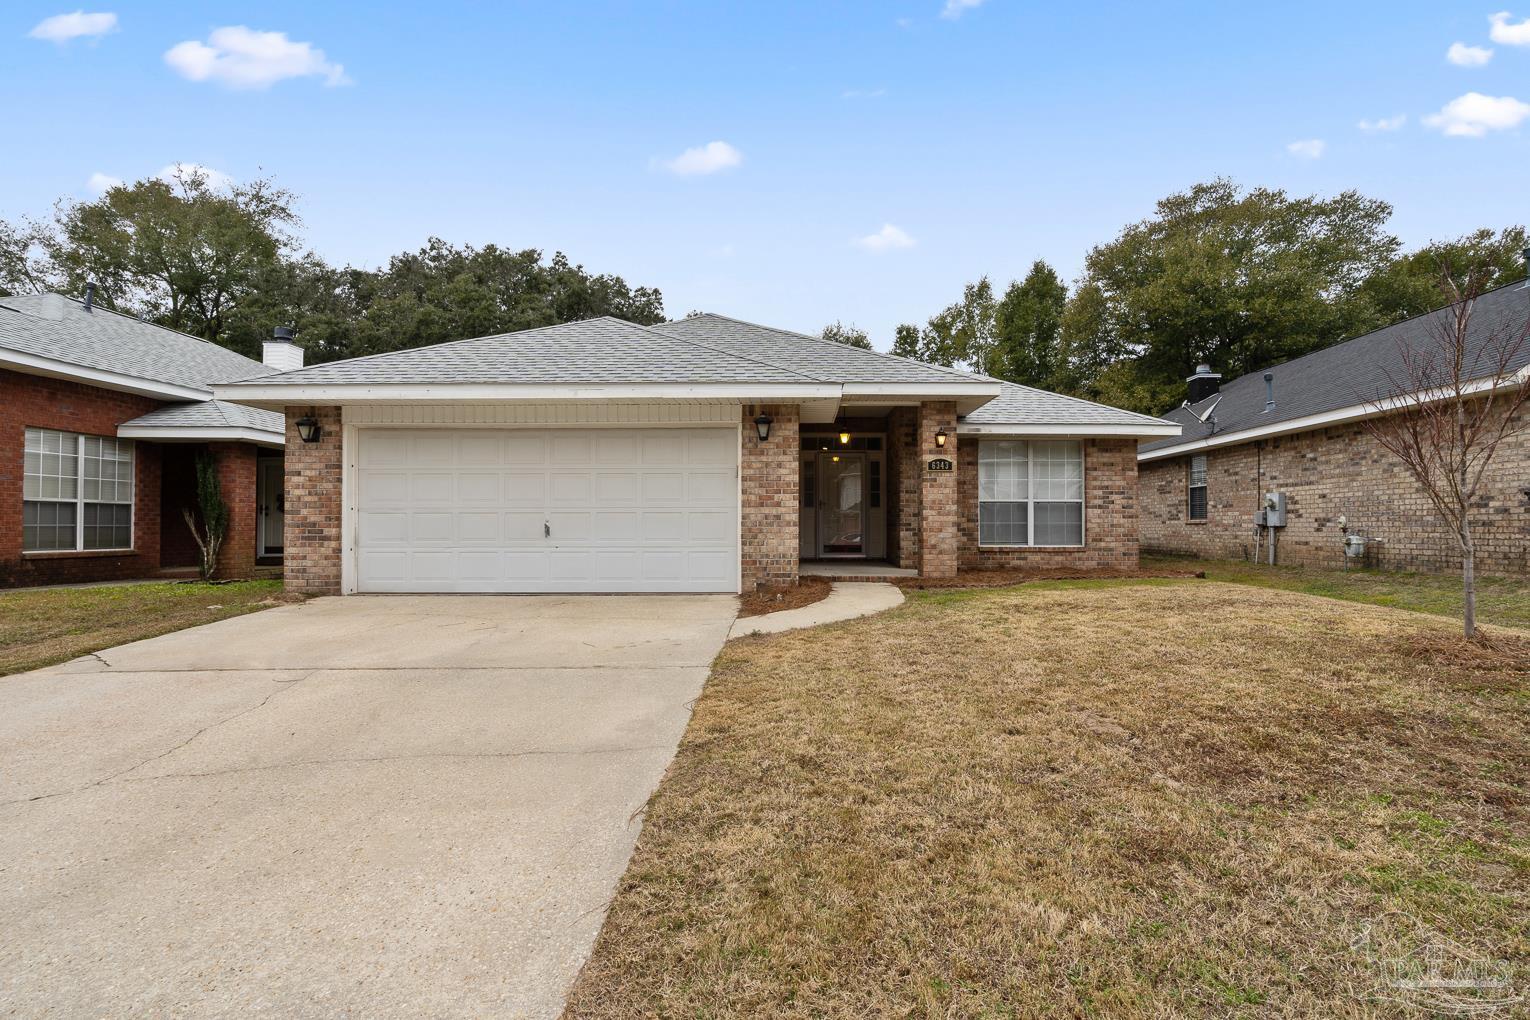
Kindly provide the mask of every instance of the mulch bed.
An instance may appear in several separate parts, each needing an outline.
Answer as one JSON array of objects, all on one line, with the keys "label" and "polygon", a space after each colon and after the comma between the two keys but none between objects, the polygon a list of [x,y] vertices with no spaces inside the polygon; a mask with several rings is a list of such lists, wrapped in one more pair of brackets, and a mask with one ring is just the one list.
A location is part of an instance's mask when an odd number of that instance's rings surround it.
[{"label": "mulch bed", "polygon": [[768,588],[739,596],[740,606],[739,617],[749,617],[802,607],[820,601],[830,593],[831,584],[826,578],[802,577],[796,586]]},{"label": "mulch bed", "polygon": [[905,590],[956,589],[1001,587],[1036,581],[1166,578],[1205,578],[1205,571],[1179,570],[1064,570],[1044,571],[1017,569],[962,571],[952,578],[897,577],[887,579]]}]

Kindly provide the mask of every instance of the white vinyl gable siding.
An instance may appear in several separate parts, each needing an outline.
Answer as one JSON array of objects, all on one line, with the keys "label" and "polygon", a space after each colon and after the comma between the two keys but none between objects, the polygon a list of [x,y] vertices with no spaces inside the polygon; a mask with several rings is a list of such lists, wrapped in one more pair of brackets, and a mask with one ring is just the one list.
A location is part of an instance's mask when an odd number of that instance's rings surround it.
[{"label": "white vinyl gable siding", "polygon": [[125,440],[30,427],[25,430],[23,497],[23,552],[131,550],[132,544],[134,481],[133,443]]},{"label": "white vinyl gable siding", "polygon": [[979,440],[979,545],[987,547],[1080,547],[1084,545],[1083,515],[1083,444],[1075,440],[985,440]]}]

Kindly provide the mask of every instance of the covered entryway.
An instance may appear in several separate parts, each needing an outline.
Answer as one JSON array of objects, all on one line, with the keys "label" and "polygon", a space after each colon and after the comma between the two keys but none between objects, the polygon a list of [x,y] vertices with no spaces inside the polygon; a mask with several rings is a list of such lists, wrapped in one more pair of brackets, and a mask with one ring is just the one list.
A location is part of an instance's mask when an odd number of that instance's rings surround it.
[{"label": "covered entryway", "polygon": [[362,592],[493,592],[516,593],[737,592],[739,588],[738,428],[641,428],[623,429],[365,428],[357,430],[355,588]]}]

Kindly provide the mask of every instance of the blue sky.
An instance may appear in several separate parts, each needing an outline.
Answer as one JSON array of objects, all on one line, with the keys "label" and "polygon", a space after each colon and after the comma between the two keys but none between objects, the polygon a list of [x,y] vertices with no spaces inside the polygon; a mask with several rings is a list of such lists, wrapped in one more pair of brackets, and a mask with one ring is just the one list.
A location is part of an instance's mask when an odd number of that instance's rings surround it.
[{"label": "blue sky", "polygon": [[372,266],[435,235],[457,242],[563,250],[589,268],[661,288],[671,317],[699,308],[812,332],[835,318],[861,325],[885,349],[898,321],[924,321],[983,272],[1003,284],[1043,257],[1071,280],[1089,249],[1150,212],[1156,198],[1217,174],[1306,194],[1355,188],[1396,206],[1392,229],[1409,244],[1525,221],[1530,190],[1530,1],[1492,22],[1501,2],[1040,4],[1013,0],[896,0],[872,3],[367,3],[111,3],[83,9],[100,17],[44,22],[75,7],[13,0],[0,11],[0,80],[8,97],[8,143],[0,157],[0,218],[43,214],[58,196],[89,197],[92,174],[132,180],[184,161],[244,179],[264,172],[300,195],[304,242],[332,262]]}]

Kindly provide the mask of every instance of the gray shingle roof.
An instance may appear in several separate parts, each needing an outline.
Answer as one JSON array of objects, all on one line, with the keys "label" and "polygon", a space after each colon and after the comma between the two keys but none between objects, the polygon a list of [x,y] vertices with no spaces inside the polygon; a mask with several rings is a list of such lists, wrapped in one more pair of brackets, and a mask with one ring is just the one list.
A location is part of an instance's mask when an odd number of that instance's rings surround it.
[{"label": "gray shingle roof", "polygon": [[744,354],[794,369],[821,381],[836,383],[925,383],[995,381],[987,377],[855,347],[804,334],[759,325],[711,313],[702,314],[658,325],[652,329],[736,354]]},{"label": "gray shingle roof", "polygon": [[284,415],[280,412],[255,408],[220,400],[165,405],[127,422],[122,425],[143,428],[228,428],[251,429],[281,435],[285,432]]},{"label": "gray shingle roof", "polygon": [[1166,424],[1166,420],[1023,385],[1003,382],[999,396],[961,419],[962,423],[978,425],[1012,425],[1073,424],[1136,426],[1156,426]]},{"label": "gray shingle roof", "polygon": [[273,373],[273,369],[212,343],[97,306],[88,312],[82,302],[58,293],[0,297],[0,348],[150,382],[208,390],[214,382]]},{"label": "gray shingle roof", "polygon": [[463,340],[317,365],[258,380],[262,385],[431,384],[595,384],[740,382],[810,384],[820,380],[808,374],[741,352],[725,351],[611,317],[592,319],[495,336]]},{"label": "gray shingle roof", "polygon": [[[1375,331],[1261,371],[1249,373],[1223,385],[1217,394],[1165,414],[1165,418],[1185,426],[1181,437],[1142,443],[1140,454],[1216,436],[1224,439],[1239,432],[1359,405],[1394,395],[1394,382],[1407,380],[1402,352],[1421,350],[1436,342],[1439,328],[1450,319],[1448,307]],[[1474,360],[1468,372],[1469,379],[1487,375],[1493,370],[1483,352],[1490,338],[1508,331],[1523,331],[1530,320],[1530,289],[1517,282],[1483,294],[1475,304],[1468,341]],[[1273,373],[1275,408],[1267,413],[1264,371]],[[1530,363],[1530,343],[1526,343],[1510,368],[1517,369]],[[1200,418],[1215,403],[1215,427]]]}]

